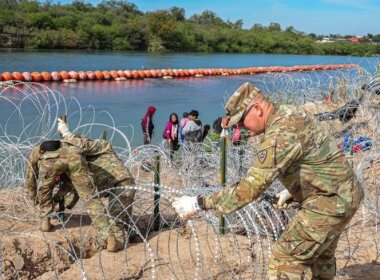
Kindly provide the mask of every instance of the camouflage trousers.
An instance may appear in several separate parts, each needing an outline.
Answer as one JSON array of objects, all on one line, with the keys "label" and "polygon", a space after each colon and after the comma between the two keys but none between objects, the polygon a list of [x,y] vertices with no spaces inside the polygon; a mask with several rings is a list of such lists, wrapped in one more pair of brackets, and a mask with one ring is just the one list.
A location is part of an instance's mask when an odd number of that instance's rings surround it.
[{"label": "camouflage trousers", "polygon": [[[107,231],[116,237],[119,241],[124,242],[125,236],[125,228],[131,228],[132,206],[135,194],[135,190],[129,189],[127,187],[133,183],[130,179],[126,179],[117,183],[114,188],[111,187],[108,191],[103,193],[100,197],[108,196],[108,205],[106,212],[109,219],[110,227]],[[66,208],[70,209],[74,207],[79,198],[79,197],[73,186],[69,180],[66,180],[54,197],[54,201],[58,202],[64,198]]]},{"label": "camouflage trousers", "polygon": [[269,263],[268,278],[272,280],[277,279],[296,280],[307,279],[322,280],[333,279],[336,273],[336,267],[335,252],[340,235],[344,228],[354,215],[354,211],[346,216],[329,216],[316,213],[306,209],[301,209],[294,217],[275,245]]}]

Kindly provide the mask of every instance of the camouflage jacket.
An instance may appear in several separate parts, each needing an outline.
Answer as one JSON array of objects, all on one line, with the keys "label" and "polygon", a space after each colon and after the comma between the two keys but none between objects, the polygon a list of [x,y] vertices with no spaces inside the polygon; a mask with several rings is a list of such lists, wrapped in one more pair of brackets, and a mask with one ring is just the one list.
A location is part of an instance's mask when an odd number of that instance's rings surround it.
[{"label": "camouflage jacket", "polygon": [[[26,191],[28,195],[32,200],[36,200],[39,169],[38,165],[42,155],[40,152],[40,145],[34,147],[28,157],[26,170],[25,175],[25,181]],[[60,140],[64,143],[63,146],[75,146],[80,149],[83,154],[92,156],[95,155],[99,155],[109,153],[113,153],[112,147],[108,142],[100,140],[90,141],[85,141],[78,137],[71,136],[73,137],[67,137],[63,140]]]},{"label": "camouflage jacket", "polygon": [[[81,165],[87,165],[90,171],[88,175],[92,177],[98,190],[112,187],[117,183],[123,181],[123,183],[130,185],[134,184],[134,180],[131,174],[114,152],[111,145],[107,141],[101,140],[87,140],[77,137],[71,136],[61,140],[63,144],[61,149],[51,152],[40,153],[40,146],[36,146],[29,155],[26,168],[25,179],[26,191],[28,195],[32,200],[36,199],[37,192],[38,178],[41,177],[40,184],[44,185],[46,183],[44,179],[44,172],[54,173],[56,176],[66,173],[62,168],[58,168],[60,164],[56,164],[57,170],[40,170],[41,165],[40,160],[51,158],[52,161],[63,162],[67,162],[67,153],[78,154],[78,159],[80,158],[79,154],[83,155],[86,162],[82,162]],[[55,186],[53,182],[49,182],[51,189]],[[87,177],[85,184],[89,185]],[[76,164],[73,161],[71,165]]]},{"label": "camouflage jacket", "polygon": [[130,185],[134,184],[134,180],[129,170],[124,165],[124,164],[114,151],[110,143],[104,140],[95,139],[93,140],[89,140],[72,135],[64,138],[62,142],[68,145],[72,145],[80,149],[82,153],[86,156],[87,163],[94,177],[95,184],[99,190],[113,187],[116,184],[123,181],[123,185]]},{"label": "camouflage jacket", "polygon": [[80,137],[74,136],[76,135],[70,135],[72,136],[68,136],[61,140],[61,142],[70,145],[74,146],[81,150],[82,153],[86,156],[96,156],[108,153],[114,153],[114,152],[110,143],[104,140],[100,140],[96,139],[94,140],[90,140]]},{"label": "camouflage jacket", "polygon": [[206,209],[215,209],[222,213],[227,214],[239,209],[248,204],[260,196],[277,177],[290,192],[295,200],[301,203],[301,207],[326,215],[342,216],[357,209],[363,197],[363,190],[353,170],[342,152],[338,149],[336,141],[314,116],[302,109],[295,106],[281,105],[270,113],[266,124],[264,137],[260,144],[259,150],[252,166],[245,177],[238,183],[225,188],[204,198]]},{"label": "camouflage jacket", "polygon": [[36,146],[31,152],[28,157],[26,170],[25,175],[25,179],[26,191],[30,199],[35,200],[36,198],[37,191],[38,171],[38,163],[40,159],[41,154],[40,153],[40,146]]}]

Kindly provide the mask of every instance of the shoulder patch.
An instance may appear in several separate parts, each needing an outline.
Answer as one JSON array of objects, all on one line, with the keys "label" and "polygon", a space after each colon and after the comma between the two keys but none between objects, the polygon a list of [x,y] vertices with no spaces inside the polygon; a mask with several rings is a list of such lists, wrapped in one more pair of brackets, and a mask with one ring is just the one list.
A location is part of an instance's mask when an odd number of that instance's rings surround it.
[{"label": "shoulder patch", "polygon": [[262,150],[264,151],[260,151],[257,155],[258,161],[261,163],[263,163],[265,160],[267,156],[267,150]]},{"label": "shoulder patch", "polygon": [[275,164],[275,153],[276,139],[268,138],[270,139],[265,139],[261,142],[258,153],[257,153],[254,165],[257,167],[262,168],[273,168]]}]

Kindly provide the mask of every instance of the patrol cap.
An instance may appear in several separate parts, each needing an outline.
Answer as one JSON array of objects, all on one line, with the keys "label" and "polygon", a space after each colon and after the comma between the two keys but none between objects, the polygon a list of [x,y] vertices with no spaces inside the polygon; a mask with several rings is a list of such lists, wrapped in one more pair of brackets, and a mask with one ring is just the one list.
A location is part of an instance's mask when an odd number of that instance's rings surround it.
[{"label": "patrol cap", "polygon": [[54,151],[58,150],[61,146],[61,144],[60,140],[48,140],[43,142],[42,142],[40,146],[40,152],[43,153],[47,151]]},{"label": "patrol cap", "polygon": [[231,117],[230,122],[229,120],[229,125],[232,126],[240,122],[243,115],[247,107],[256,96],[260,93],[259,89],[248,82],[246,82],[239,87],[229,99],[225,105],[225,109],[230,113]]}]

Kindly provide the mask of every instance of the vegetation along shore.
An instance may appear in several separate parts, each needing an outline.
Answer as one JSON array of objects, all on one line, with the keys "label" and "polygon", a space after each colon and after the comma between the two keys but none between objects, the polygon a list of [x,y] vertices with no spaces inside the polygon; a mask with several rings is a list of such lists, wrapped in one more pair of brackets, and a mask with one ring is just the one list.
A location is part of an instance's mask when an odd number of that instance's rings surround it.
[{"label": "vegetation along shore", "polygon": [[166,10],[159,10],[145,13],[139,10],[135,4],[124,1],[111,0],[102,2],[96,5],[77,0],[67,4],[54,3],[50,1],[42,2],[26,0],[0,0],[0,47],[5,48],[63,49],[127,50],[156,52],[169,51],[194,52],[251,53],[341,55],[370,56],[380,55],[380,34],[369,34],[363,37],[356,37],[351,34],[343,35],[319,35],[312,33],[308,34],[294,29],[292,26],[284,28],[275,22],[265,26],[256,23],[250,28],[243,28],[243,20],[237,20],[236,22],[226,21],[217,16],[214,12],[207,10],[199,14],[186,15],[184,9],[176,7]]}]

